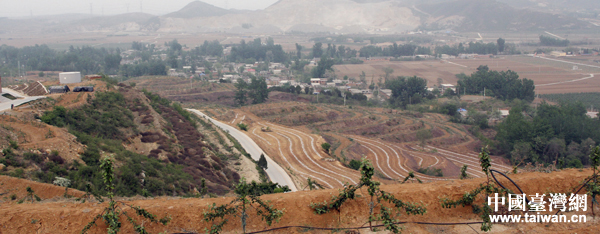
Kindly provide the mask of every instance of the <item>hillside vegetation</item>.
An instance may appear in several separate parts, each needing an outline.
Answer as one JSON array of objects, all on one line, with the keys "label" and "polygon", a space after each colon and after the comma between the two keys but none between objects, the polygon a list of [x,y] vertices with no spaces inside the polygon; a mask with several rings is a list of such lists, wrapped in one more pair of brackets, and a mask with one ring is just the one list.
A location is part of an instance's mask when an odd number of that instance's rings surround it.
[{"label": "hillside vegetation", "polygon": [[241,147],[235,147],[235,143],[228,135],[204,120],[194,117],[179,105],[152,93],[138,91],[122,84],[106,92],[98,92],[88,98],[85,105],[72,109],[57,106],[45,112],[39,117],[44,123],[68,129],[85,148],[78,159],[64,160],[64,152],[56,151],[48,152],[42,148],[38,149],[19,148],[18,141],[10,141],[10,147],[4,150],[0,162],[6,166],[1,173],[50,183],[58,176],[68,178],[71,182],[71,187],[84,191],[90,187],[95,192],[101,193],[101,177],[98,168],[100,159],[107,156],[113,156],[116,160],[116,194],[121,196],[146,195],[194,195],[203,189],[204,183],[209,193],[226,194],[241,177],[238,171],[245,166],[245,176],[258,180],[258,173],[254,162],[242,155],[246,154]]}]

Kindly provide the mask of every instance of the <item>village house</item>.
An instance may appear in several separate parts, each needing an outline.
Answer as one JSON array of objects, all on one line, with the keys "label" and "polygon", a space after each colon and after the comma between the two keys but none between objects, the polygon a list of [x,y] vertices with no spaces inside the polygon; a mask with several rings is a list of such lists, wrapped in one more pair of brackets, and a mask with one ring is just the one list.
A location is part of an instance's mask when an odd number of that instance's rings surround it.
[{"label": "village house", "polygon": [[456,92],[456,87],[454,85],[450,84],[441,84],[441,88],[442,90],[440,91],[444,92],[448,89],[450,89],[455,92]]},{"label": "village house", "polygon": [[311,78],[311,85],[316,86],[314,85],[327,86],[327,79],[325,78]]},{"label": "village house", "polygon": [[390,89],[381,89],[379,90],[380,92],[380,96],[385,97],[383,98],[388,98],[392,97],[392,90]]},{"label": "village house", "polygon": [[352,93],[353,95],[356,94],[363,94],[368,95],[366,94],[371,94],[371,91],[367,89],[349,89],[348,91]]}]

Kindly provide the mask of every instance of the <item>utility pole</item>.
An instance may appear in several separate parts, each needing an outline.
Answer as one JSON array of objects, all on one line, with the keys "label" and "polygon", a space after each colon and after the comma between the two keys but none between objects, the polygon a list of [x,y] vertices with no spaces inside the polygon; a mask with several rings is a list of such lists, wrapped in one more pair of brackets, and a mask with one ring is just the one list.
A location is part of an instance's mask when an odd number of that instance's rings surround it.
[{"label": "utility pole", "polygon": [[485,97],[486,88],[484,86],[484,99]]}]

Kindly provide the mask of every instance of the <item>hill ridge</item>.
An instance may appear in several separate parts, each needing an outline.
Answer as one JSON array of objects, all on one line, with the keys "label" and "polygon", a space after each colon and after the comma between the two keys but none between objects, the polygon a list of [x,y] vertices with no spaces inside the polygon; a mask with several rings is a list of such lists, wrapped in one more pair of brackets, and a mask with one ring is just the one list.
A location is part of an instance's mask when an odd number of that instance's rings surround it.
[{"label": "hill ridge", "polygon": [[228,14],[233,13],[233,11],[228,10],[200,1],[193,1],[188,4],[178,11],[174,12],[164,15],[164,17],[181,18],[190,18],[203,17],[222,16]]}]

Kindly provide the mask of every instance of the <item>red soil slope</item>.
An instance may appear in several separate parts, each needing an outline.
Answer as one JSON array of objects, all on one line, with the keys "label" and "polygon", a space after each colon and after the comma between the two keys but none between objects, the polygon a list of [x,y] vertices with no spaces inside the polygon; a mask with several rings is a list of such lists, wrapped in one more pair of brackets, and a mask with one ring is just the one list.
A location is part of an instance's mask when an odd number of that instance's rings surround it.
[{"label": "red soil slope", "polygon": [[[59,201],[59,202],[35,204],[0,204],[0,233],[78,233],[97,214],[108,204],[79,203],[72,201]],[[342,206],[341,213],[334,212],[324,215],[315,215],[309,206],[312,202],[322,202],[337,194],[338,190],[321,190],[317,191],[304,191],[295,193],[266,195],[262,197],[276,207],[285,209],[284,215],[279,223],[275,223],[272,227],[278,227],[294,225],[337,228],[342,227],[360,227],[366,223],[368,215],[367,190],[361,191],[361,198],[348,202]],[[440,207],[440,198],[447,196],[457,199],[483,182],[484,178],[479,179],[442,181],[425,184],[383,185],[382,189],[391,193],[405,202],[421,202],[427,207],[427,213],[422,216],[408,216],[404,214],[398,219],[402,221],[417,222],[469,222],[482,220],[472,212],[471,207],[460,207],[448,209]],[[159,216],[168,215],[172,216],[172,222],[166,226],[144,223],[151,233],[202,232],[209,225],[202,221],[203,213],[211,203],[223,204],[229,202],[233,198],[191,199],[181,199],[164,197],[147,200],[132,200],[125,203],[142,207]],[[591,174],[591,170],[570,169],[549,174],[543,173],[525,173],[511,176],[523,189],[526,194],[554,192],[568,193]],[[587,212],[571,212],[566,214],[587,215],[587,223],[549,224],[494,224],[492,233],[597,233],[600,218],[591,218],[591,211],[588,207]],[[437,226],[410,224],[405,224],[405,233],[458,233],[473,232],[468,225]],[[258,231],[269,228],[259,219],[251,213],[248,223],[248,231]],[[230,219],[232,221],[225,228],[225,233],[240,233],[239,217]],[[302,229],[292,228],[279,230],[271,233],[320,233],[324,232]],[[89,233],[101,233],[106,231],[106,227],[102,222]],[[131,226],[123,219],[123,233],[132,233]],[[479,225],[475,223],[472,227],[479,232]],[[359,233],[371,233],[366,229],[361,229]],[[477,202],[481,203],[484,197],[479,197]],[[588,197],[588,206],[592,199]]]}]

